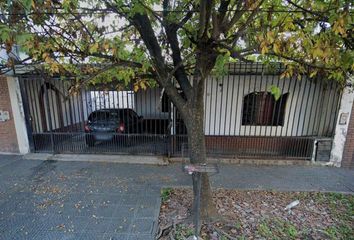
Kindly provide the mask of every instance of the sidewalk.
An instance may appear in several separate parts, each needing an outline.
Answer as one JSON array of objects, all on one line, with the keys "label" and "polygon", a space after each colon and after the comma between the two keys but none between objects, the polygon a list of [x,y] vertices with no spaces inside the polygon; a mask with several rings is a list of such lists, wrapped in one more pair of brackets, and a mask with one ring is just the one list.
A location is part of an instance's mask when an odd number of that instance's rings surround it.
[{"label": "sidewalk", "polygon": [[[160,188],[168,186],[191,186],[191,177],[183,173],[180,164],[164,166],[84,162],[67,162],[55,161],[23,160],[21,156],[0,155],[0,239],[153,239],[153,235],[156,229],[160,203]],[[219,187],[245,189],[265,189],[285,191],[333,191],[354,194],[354,170],[324,167],[300,166],[261,166],[221,165],[219,174],[211,177],[212,187]]]}]

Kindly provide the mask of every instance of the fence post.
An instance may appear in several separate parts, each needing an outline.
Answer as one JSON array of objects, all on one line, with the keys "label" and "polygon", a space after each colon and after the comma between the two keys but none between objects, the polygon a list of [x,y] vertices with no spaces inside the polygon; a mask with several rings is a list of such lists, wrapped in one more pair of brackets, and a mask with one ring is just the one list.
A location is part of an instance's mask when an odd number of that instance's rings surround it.
[{"label": "fence post", "polygon": [[[20,93],[18,97],[18,103],[19,105],[21,101],[25,121],[26,133],[28,142],[28,146],[29,148],[24,151],[25,153],[28,149],[30,151],[28,152],[33,152],[35,150],[33,137],[32,118],[30,114],[28,97],[26,89],[25,90],[24,79],[20,76],[19,75],[18,79],[14,78],[11,80],[18,82],[19,86]],[[21,108],[21,105],[16,107]],[[21,153],[21,148],[20,151]]]},{"label": "fence post", "polygon": [[47,112],[45,108],[44,110],[47,114],[48,120],[48,125],[47,127],[49,128],[51,141],[51,151],[54,155],[55,152],[54,147],[54,142],[53,129],[52,124],[51,111],[50,106],[48,92],[48,88],[46,80],[45,82],[45,78],[42,74],[42,79],[44,90],[45,100],[46,98]]}]

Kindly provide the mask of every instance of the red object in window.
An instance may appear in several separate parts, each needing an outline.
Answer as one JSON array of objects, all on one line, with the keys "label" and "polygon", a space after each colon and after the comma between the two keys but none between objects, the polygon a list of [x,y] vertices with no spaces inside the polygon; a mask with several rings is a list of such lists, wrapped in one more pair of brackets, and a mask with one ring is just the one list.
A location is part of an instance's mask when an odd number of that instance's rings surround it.
[{"label": "red object in window", "polygon": [[277,101],[274,97],[270,92],[254,92],[245,96],[243,102],[242,125],[270,126],[283,126],[284,122],[285,109],[288,93],[283,94]]},{"label": "red object in window", "polygon": [[125,125],[122,121],[119,126],[116,130],[116,132],[121,133],[123,133],[125,130]]},{"label": "red object in window", "polygon": [[84,128],[85,132],[87,133],[92,131],[91,128],[87,125],[85,125]]},{"label": "red object in window", "polygon": [[267,92],[264,92],[260,94],[257,99],[258,107],[257,111],[258,110],[257,114],[256,123],[258,125],[273,125],[273,118],[272,120],[273,114],[273,110],[276,104],[274,98],[271,94]]}]

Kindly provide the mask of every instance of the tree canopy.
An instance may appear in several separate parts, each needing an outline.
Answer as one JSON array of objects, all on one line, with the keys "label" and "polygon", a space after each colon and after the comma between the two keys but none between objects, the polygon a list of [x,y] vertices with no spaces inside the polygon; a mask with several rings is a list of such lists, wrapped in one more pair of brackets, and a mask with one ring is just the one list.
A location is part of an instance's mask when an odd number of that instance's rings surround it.
[{"label": "tree canopy", "polygon": [[[0,2],[0,46],[9,53],[16,44],[27,56],[23,63],[42,63],[53,73],[62,73],[69,72],[78,75],[93,75],[91,82],[120,80],[124,82],[134,81],[137,87],[145,88],[149,79],[155,79],[157,75],[161,75],[161,68],[168,76],[163,77],[171,78],[174,74],[181,86],[188,93],[188,85],[178,80],[194,73],[197,62],[196,53],[199,48],[209,52],[210,63],[205,73],[212,70],[222,74],[226,62],[235,61],[261,61],[266,63],[277,61],[284,62],[288,68],[282,75],[286,77],[307,73],[311,76],[325,73],[329,78],[344,83],[347,74],[354,69],[353,40],[353,7],[351,1],[325,0],[310,1],[306,0],[248,0],[244,1],[228,0],[205,0],[199,1],[177,0],[102,0],[16,0]],[[1,61],[4,69],[22,61],[11,58]],[[99,63],[101,67],[93,67],[92,63]],[[110,64],[102,68],[105,63]]]}]

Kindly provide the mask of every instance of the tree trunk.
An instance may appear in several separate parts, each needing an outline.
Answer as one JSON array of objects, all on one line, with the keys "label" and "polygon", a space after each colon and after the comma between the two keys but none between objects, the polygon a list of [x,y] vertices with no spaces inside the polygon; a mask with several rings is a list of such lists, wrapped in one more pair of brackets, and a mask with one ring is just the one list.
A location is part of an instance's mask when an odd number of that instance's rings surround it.
[{"label": "tree trunk", "polygon": [[[187,125],[188,137],[189,155],[191,163],[194,164],[206,163],[206,148],[205,144],[204,123],[204,105],[203,98],[197,103],[199,104],[195,104],[190,117]],[[201,176],[201,193],[200,204],[201,216],[200,216],[202,220],[209,220],[214,217],[215,217],[217,212],[212,200],[212,194],[211,187],[207,173],[203,173]],[[193,175],[193,190],[194,196],[193,209],[195,209],[196,205],[197,182],[196,175]]]}]

